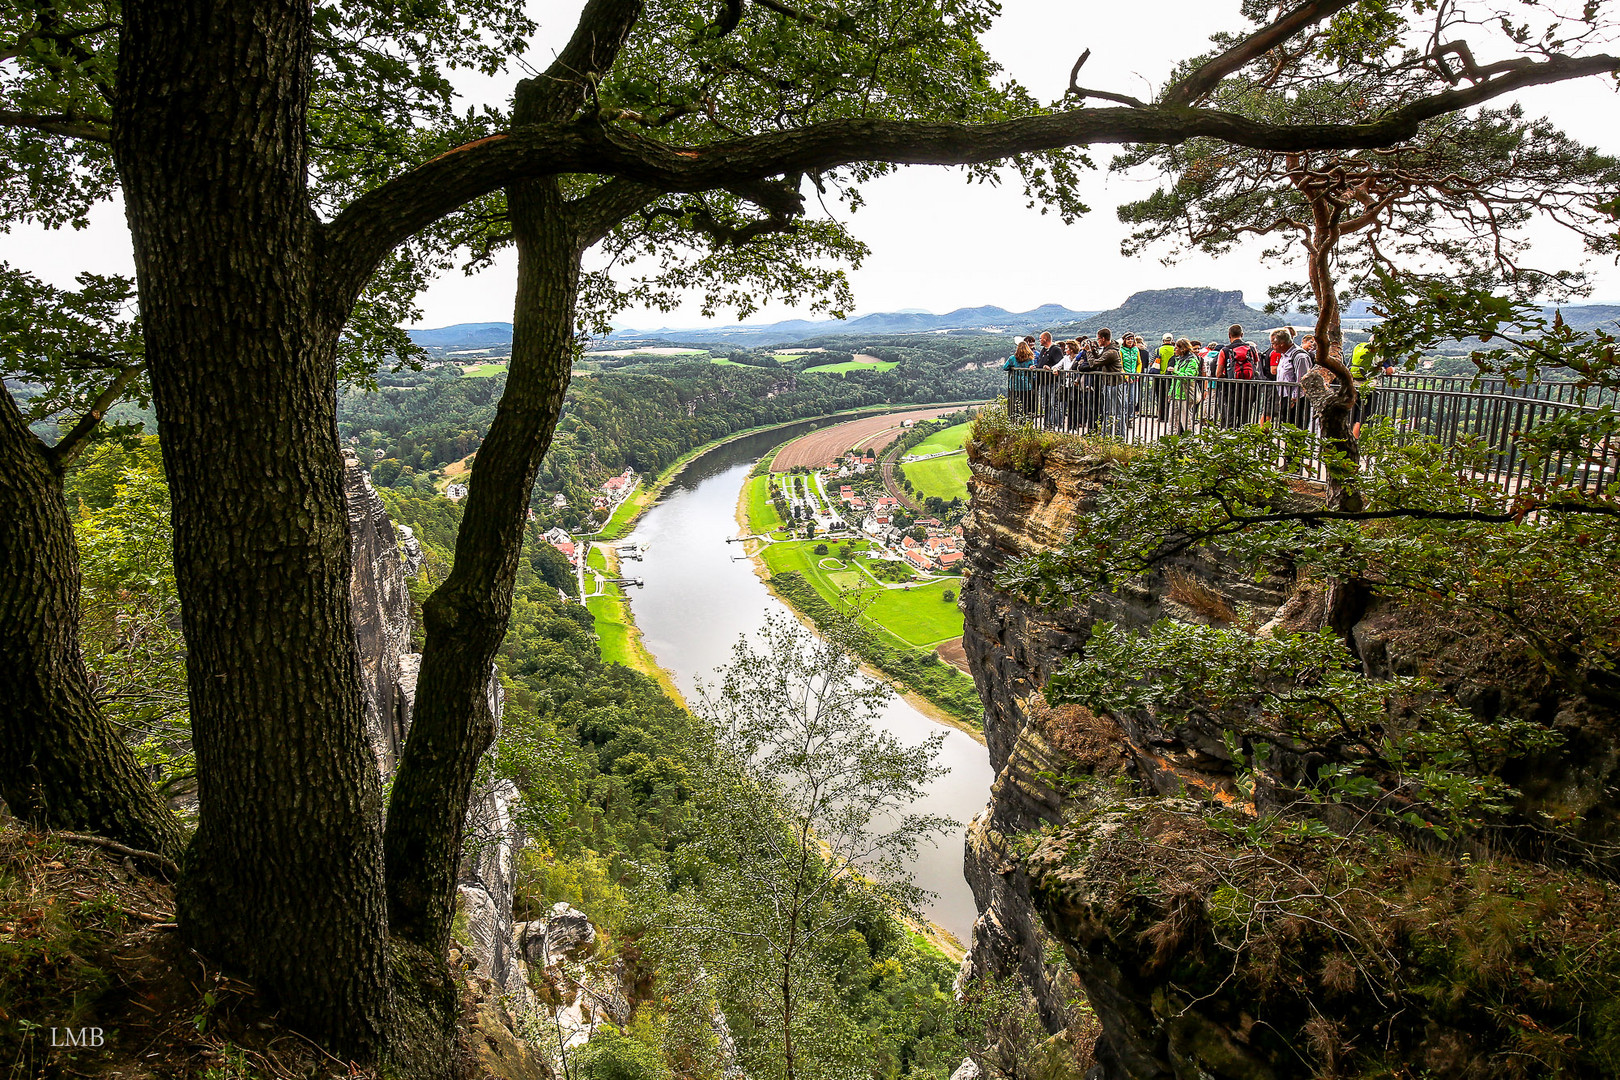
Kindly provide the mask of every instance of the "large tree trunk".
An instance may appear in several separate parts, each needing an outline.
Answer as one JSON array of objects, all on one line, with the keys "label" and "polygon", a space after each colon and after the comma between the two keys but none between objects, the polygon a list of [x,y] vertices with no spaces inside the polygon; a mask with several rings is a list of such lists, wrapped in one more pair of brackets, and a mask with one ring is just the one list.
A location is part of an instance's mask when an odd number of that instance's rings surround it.
[{"label": "large tree trunk", "polygon": [[1316,364],[1334,374],[1333,394],[1311,395],[1327,445],[1342,457],[1328,465],[1328,502],[1333,508],[1355,511],[1361,508],[1361,496],[1356,483],[1360,456],[1352,422],[1352,410],[1358,398],[1353,376],[1342,357],[1343,339],[1340,308],[1331,263],[1341,236],[1338,229],[1339,209],[1320,196],[1312,199],[1313,233],[1308,247],[1310,284],[1319,310],[1316,326]]},{"label": "large tree trunk", "polygon": [[391,929],[436,954],[448,946],[464,817],[477,760],[493,739],[494,724],[486,702],[492,663],[506,632],[530,494],[557,421],[570,378],[574,347],[574,316],[581,257],[554,178],[514,185],[507,193],[519,257],[511,364],[498,412],[474,461],[451,574],[424,604],[425,643],[412,724],[390,799],[386,839]]},{"label": "large tree trunk", "polygon": [[14,815],[35,826],[94,833],[171,857],[177,857],[183,842],[180,826],[95,701],[79,640],[80,580],[77,549],[59,470],[48,448],[32,434],[10,394],[0,387],[0,546],[0,664],[0,794]]},{"label": "large tree trunk", "polygon": [[[474,460],[452,573],[424,604],[425,643],[411,727],[390,798],[385,845],[391,932],[434,957],[448,948],[465,816],[476,763],[495,735],[486,692],[495,654],[506,633],[530,495],[558,419],[571,375],[581,255],[596,234],[577,226],[554,177],[518,182],[506,191],[518,262],[511,363],[498,412]],[[588,0],[577,32],[544,76],[520,83],[514,105],[513,126],[568,119],[585,99],[593,73],[607,70],[632,29],[643,5],[637,0]],[[597,209],[610,222],[615,212],[611,206]]]},{"label": "large tree trunk", "polygon": [[[1317,365],[1334,376],[1330,383],[1315,370],[1305,378],[1303,389],[1317,413],[1326,445],[1341,456],[1327,467],[1327,506],[1355,513],[1365,504],[1358,484],[1360,455],[1351,412],[1359,398],[1352,372],[1342,357],[1343,333],[1332,260],[1341,238],[1336,210],[1319,197],[1312,201],[1314,225],[1309,264],[1310,281],[1319,310],[1316,327]],[[1353,629],[1364,614],[1370,594],[1367,584],[1356,577],[1333,579],[1328,588],[1326,622],[1356,652]]]},{"label": "large tree trunk", "polygon": [[389,1005],[379,777],[363,736],[359,665],[349,602],[350,553],[335,424],[335,350],[342,313],[315,309],[317,228],[306,195],[305,119],[311,63],[311,14],[307,4],[273,0],[150,0],[124,8],[114,144],[134,245],[147,358],[173,505],[176,577],[182,608],[200,799],[200,828],[186,857],[178,900],[181,929],[190,943],[279,1000],[284,1018],[351,1059],[370,1060],[381,1049]]}]

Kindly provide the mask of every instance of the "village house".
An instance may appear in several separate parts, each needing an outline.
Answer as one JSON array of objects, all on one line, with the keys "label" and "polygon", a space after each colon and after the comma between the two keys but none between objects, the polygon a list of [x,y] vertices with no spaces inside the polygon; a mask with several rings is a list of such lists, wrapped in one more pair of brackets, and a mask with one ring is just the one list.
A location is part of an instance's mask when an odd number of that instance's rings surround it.
[{"label": "village house", "polygon": [[633,468],[627,467],[621,474],[602,483],[601,489],[613,503],[617,504],[634,488],[636,480],[636,474]]},{"label": "village house", "polygon": [[553,527],[544,534],[544,540],[565,556],[572,564],[576,561],[578,549],[571,536],[566,531],[559,527]]}]

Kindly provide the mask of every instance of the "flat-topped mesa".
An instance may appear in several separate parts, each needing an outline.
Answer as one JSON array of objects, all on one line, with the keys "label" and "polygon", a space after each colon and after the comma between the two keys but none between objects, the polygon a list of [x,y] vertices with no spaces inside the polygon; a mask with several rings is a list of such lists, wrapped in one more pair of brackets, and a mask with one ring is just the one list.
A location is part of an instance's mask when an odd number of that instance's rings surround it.
[{"label": "flat-topped mesa", "polygon": [[[1210,826],[1211,806],[1246,798],[1222,732],[1187,722],[1164,728],[1149,713],[1104,717],[1077,706],[1049,707],[1040,693],[1057,666],[1083,648],[1098,620],[1139,629],[1168,616],[1187,623],[1222,623],[1238,611],[1261,632],[1317,630],[1325,614],[1322,591],[1283,565],[1263,581],[1209,548],[1193,550],[1110,595],[1093,595],[1071,608],[1040,607],[996,586],[994,573],[1019,556],[1061,546],[1116,468],[1075,439],[1058,441],[1028,475],[993,464],[987,447],[970,441],[972,506],[965,523],[964,646],[984,709],[984,729],[996,778],[988,804],[968,828],[964,869],[980,910],[962,975],[1022,979],[1052,1032],[1076,1019],[1075,1001],[1088,1001],[1102,1032],[1096,1041],[1097,1080],[1317,1076],[1350,1053],[1372,1053],[1370,1033],[1445,1077],[1502,1050],[1461,1014],[1448,1013],[1423,995],[1452,976],[1429,970],[1422,957],[1464,954],[1468,930],[1422,908],[1430,953],[1404,943],[1420,930],[1388,914],[1403,881],[1414,874],[1450,875],[1440,894],[1490,899],[1491,872],[1441,847],[1408,849],[1406,869],[1369,854],[1362,872],[1385,893],[1359,908],[1342,902],[1350,930],[1400,959],[1376,984],[1355,965],[1371,961],[1310,921],[1249,911],[1255,942],[1225,932],[1227,908],[1249,895],[1335,894],[1319,873],[1336,865],[1307,841],[1264,853]],[[1616,832],[1609,790],[1620,775],[1613,720],[1549,691],[1501,649],[1479,650],[1462,632],[1375,597],[1350,633],[1367,676],[1424,673],[1476,717],[1540,717],[1569,740],[1558,760],[1535,761],[1536,776],[1515,776],[1532,810],[1574,807],[1590,821],[1592,840],[1610,842]],[[1591,876],[1503,859],[1575,895],[1606,896]],[[1254,790],[1303,773],[1303,762],[1280,753],[1257,776]],[[1244,855],[1288,878],[1243,879]],[[1345,896],[1371,893],[1352,883]]]}]

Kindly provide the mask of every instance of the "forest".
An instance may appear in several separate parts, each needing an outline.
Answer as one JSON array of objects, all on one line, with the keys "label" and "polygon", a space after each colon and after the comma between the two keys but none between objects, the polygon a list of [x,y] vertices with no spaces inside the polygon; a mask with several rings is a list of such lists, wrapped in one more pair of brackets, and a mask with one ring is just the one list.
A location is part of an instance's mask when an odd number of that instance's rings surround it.
[{"label": "forest", "polygon": [[[983,399],[994,395],[1001,377],[953,371],[949,354],[924,353],[889,371],[848,376],[761,371],[696,362],[662,362],[573,379],[529,504],[543,522],[572,530],[594,527],[589,508],[601,482],[629,468],[653,477],[690,450],[737,431],[871,405]],[[374,391],[352,390],[339,399],[339,433],[372,462],[372,479],[378,486],[432,492],[433,474],[477,451],[488,431],[505,384],[505,377],[465,378],[455,366],[398,374]],[[554,508],[552,498],[564,494],[567,508]]]}]

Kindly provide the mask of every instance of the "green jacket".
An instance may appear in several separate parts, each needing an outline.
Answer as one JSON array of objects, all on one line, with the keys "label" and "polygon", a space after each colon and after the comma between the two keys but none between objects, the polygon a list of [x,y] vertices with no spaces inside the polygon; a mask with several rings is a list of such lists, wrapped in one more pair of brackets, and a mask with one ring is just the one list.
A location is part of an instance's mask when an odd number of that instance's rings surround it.
[{"label": "green jacket", "polygon": [[1367,380],[1371,374],[1369,367],[1371,352],[1370,344],[1364,342],[1354,346],[1350,366],[1352,374],[1358,384]]},{"label": "green jacket", "polygon": [[1180,401],[1197,394],[1200,386],[1196,381],[1200,373],[1200,361],[1196,353],[1189,353],[1174,364],[1173,369],[1167,366],[1166,371],[1177,376],[1176,381],[1171,385],[1169,393],[1172,400]]},{"label": "green jacket", "polygon": [[1141,351],[1140,347],[1121,347],[1119,351],[1124,371],[1129,374],[1135,375],[1142,373]]}]

